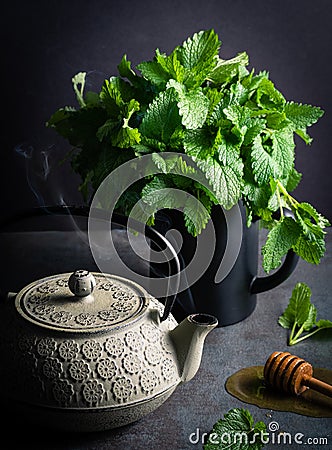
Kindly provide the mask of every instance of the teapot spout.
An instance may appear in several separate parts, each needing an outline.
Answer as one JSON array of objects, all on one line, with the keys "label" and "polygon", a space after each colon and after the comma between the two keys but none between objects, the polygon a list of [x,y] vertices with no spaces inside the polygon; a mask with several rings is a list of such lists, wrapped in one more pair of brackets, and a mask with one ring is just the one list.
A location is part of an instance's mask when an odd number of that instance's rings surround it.
[{"label": "teapot spout", "polygon": [[185,319],[174,329],[169,333],[174,344],[177,353],[178,361],[180,367],[181,379],[183,383],[192,379],[195,375],[200,365],[205,338],[209,332],[217,326],[218,320],[213,316],[206,314],[192,314]]}]

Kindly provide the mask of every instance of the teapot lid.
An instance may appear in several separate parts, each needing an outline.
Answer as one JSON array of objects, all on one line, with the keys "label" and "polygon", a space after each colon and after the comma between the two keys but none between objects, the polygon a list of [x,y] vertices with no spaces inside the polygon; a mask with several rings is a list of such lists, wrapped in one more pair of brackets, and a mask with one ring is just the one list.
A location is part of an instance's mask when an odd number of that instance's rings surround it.
[{"label": "teapot lid", "polygon": [[33,323],[43,327],[72,332],[100,331],[113,326],[119,326],[135,319],[142,315],[149,305],[148,293],[136,283],[118,276],[99,273],[91,273],[85,270],[77,270],[73,274],[68,273],[50,276],[37,281],[24,288],[17,294],[15,303],[18,311],[23,317]]}]

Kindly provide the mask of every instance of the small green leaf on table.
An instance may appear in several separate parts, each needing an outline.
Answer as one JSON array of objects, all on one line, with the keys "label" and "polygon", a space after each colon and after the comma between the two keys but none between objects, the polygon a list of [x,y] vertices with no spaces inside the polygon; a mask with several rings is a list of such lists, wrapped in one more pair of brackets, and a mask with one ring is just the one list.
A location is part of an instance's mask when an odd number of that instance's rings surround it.
[{"label": "small green leaf on table", "polygon": [[229,450],[259,450],[264,447],[264,443],[263,439],[266,432],[266,426],[264,422],[260,421],[255,424],[252,416],[248,410],[240,408],[235,408],[230,410],[225,414],[223,419],[218,420],[214,426],[207,439],[207,442],[204,446],[204,450],[218,450],[227,448]]},{"label": "small green leaf on table", "polygon": [[316,307],[311,302],[311,289],[304,283],[297,283],[292,293],[288,306],[281,316],[279,317],[278,322],[283,328],[290,329],[291,331],[289,338],[289,345],[294,345],[308,338],[323,329],[332,328],[332,321],[328,320],[322,320],[316,321],[317,311]]}]

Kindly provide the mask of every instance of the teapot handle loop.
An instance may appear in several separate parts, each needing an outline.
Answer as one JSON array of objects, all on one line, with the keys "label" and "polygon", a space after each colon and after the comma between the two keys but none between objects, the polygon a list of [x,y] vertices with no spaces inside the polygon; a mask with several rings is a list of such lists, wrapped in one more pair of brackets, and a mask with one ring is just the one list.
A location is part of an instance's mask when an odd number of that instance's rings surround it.
[{"label": "teapot handle loop", "polygon": [[[170,242],[163,235],[153,228],[151,226],[145,225],[145,235],[155,243],[160,249],[164,248],[170,253],[172,257],[168,260],[169,272],[168,276],[171,277],[171,275],[177,275],[174,282],[175,286],[169,289],[171,292],[175,292],[175,294],[169,295],[167,294],[164,307],[164,311],[160,321],[163,321],[167,319],[173,307],[177,294],[180,284],[180,276],[181,268],[180,261],[178,255],[176,251]],[[112,222],[126,227],[128,222],[128,217],[119,214],[113,213]],[[130,228],[135,227],[135,223],[137,224],[136,229],[140,230],[142,224],[130,218]],[[165,249],[161,251],[165,253]]]}]

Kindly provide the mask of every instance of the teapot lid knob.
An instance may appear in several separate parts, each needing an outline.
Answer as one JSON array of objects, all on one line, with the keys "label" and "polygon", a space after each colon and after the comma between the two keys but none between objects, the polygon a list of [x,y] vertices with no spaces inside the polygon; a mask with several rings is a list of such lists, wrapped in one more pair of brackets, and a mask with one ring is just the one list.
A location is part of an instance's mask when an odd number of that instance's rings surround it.
[{"label": "teapot lid knob", "polygon": [[96,281],[93,275],[89,271],[85,270],[77,270],[69,277],[68,284],[69,288],[73,294],[77,297],[85,297],[91,294],[93,290],[96,285]]}]

